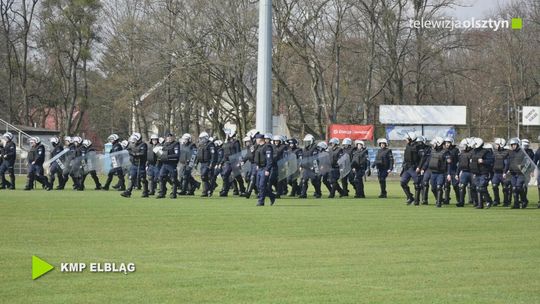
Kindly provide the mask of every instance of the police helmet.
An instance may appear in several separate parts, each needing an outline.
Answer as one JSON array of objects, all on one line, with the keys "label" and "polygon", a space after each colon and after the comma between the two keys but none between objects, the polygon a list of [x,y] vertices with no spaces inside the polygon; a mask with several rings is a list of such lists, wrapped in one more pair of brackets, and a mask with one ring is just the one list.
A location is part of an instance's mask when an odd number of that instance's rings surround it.
[{"label": "police helmet", "polygon": [[438,147],[442,145],[444,141],[444,139],[442,137],[438,136],[436,136],[431,142],[432,145],[436,147]]},{"label": "police helmet", "polygon": [[37,137],[30,137],[29,139],[29,143],[32,145],[37,144],[38,142],[38,141]]},{"label": "police helmet", "polygon": [[72,139],[73,143],[80,144],[81,144],[82,140],[82,138],[78,136],[74,136],[76,137],[72,137]]},{"label": "police helmet", "polygon": [[132,135],[133,138],[136,139],[136,142],[140,141],[142,137],[140,133],[136,132],[135,131]]},{"label": "police helmet", "polygon": [[483,139],[481,138],[477,138],[475,137],[473,141],[473,148],[475,148],[475,149],[483,147],[484,143]]},{"label": "police helmet", "polygon": [[292,138],[287,141],[289,145],[296,145],[294,146],[298,145],[298,140],[296,138]]},{"label": "police helmet", "polygon": [[187,133],[186,133],[182,135],[182,138],[187,141],[188,141],[188,142],[192,140],[192,138],[191,134]]},{"label": "police helmet", "polygon": [[214,142],[215,146],[220,147],[223,145],[223,141],[218,139],[219,140],[215,140]]},{"label": "police helmet", "polygon": [[254,138],[256,134],[257,134],[261,133],[257,130],[255,129],[251,129],[253,130],[248,131],[246,135],[250,137],[250,138]]},{"label": "police helmet", "polygon": [[342,143],[344,146],[348,146],[352,145],[352,140],[350,138],[347,138],[343,139]]},{"label": "police helmet", "polygon": [[412,131],[408,131],[410,132],[406,132],[406,134],[405,139],[408,140],[415,141],[417,138],[416,132]]},{"label": "police helmet", "polygon": [[362,145],[362,147],[365,147],[365,142],[361,140],[355,140],[355,145]]},{"label": "police helmet", "polygon": [[159,138],[160,137],[156,134],[152,134],[150,137],[150,140],[158,140]]},{"label": "police helmet", "polygon": [[288,139],[286,135],[281,135],[281,140],[283,143],[287,142]]},{"label": "police helmet", "polygon": [[332,145],[339,145],[339,139],[337,138],[332,138],[329,140],[329,144]]},{"label": "police helmet", "polygon": [[273,136],[271,133],[265,133],[264,136],[265,141],[266,139],[270,139],[271,140]]},{"label": "police helmet", "polygon": [[308,134],[306,135],[305,136],[303,140],[305,144],[306,142],[309,145],[314,143],[315,139],[313,135],[309,134]]},{"label": "police helmet", "polygon": [[199,134],[199,139],[209,139],[210,136],[209,135],[207,132],[204,131]]},{"label": "police helmet", "polygon": [[274,135],[272,139],[274,141],[278,141],[282,142],[282,136],[278,135]]},{"label": "police helmet", "polygon": [[508,143],[508,146],[516,145],[519,146],[520,144],[520,140],[517,138],[511,138]]},{"label": "police helmet", "polygon": [[136,143],[138,140],[136,136],[135,135],[131,135],[129,138],[129,142],[134,143]]},{"label": "police helmet", "polygon": [[459,148],[465,149],[470,146],[470,144],[467,138],[463,139],[462,139],[459,145],[461,147]]},{"label": "police helmet", "polygon": [[85,139],[84,141],[83,139],[82,145],[87,148],[92,145],[92,144],[91,140],[87,139]]},{"label": "police helmet", "polygon": [[59,141],[58,137],[54,136],[55,137],[51,137],[49,140],[50,143],[54,145],[58,144],[59,142]]},{"label": "police helmet", "polygon": [[444,142],[448,142],[452,145],[454,145],[454,138],[447,136],[449,137],[445,137],[444,139]]},{"label": "police helmet", "polygon": [[326,150],[328,148],[328,144],[326,142],[322,141],[323,142],[319,142],[317,145],[318,148],[322,150]]},{"label": "police helmet", "polygon": [[226,136],[226,139],[228,139],[236,136],[236,133],[231,130],[232,129],[226,128],[225,127],[224,132]]},{"label": "police helmet", "polygon": [[163,137],[159,137],[158,142],[159,144],[163,144],[165,142],[165,138]]},{"label": "police helmet", "polygon": [[417,137],[416,142],[420,142],[425,144],[427,141],[427,140],[423,135],[422,137],[421,135]]},{"label": "police helmet", "polygon": [[377,145],[380,146],[380,144],[386,144],[388,147],[388,140],[385,138],[379,138],[377,141]]},{"label": "police helmet", "polygon": [[3,134],[3,136],[7,141],[11,141],[13,138],[13,134],[11,132],[7,132]]},{"label": "police helmet", "polygon": [[[113,142],[114,142],[118,140],[119,140],[119,136],[116,134],[111,134],[108,138],[107,140],[112,143]],[[65,138],[64,140],[66,140]]]},{"label": "police helmet", "polygon": [[489,143],[485,144],[484,143],[484,147],[485,149],[489,149],[493,150],[493,145]]},{"label": "police helmet", "polygon": [[251,142],[251,137],[246,135],[243,139],[243,142]]},{"label": "police helmet", "polygon": [[494,142],[495,144],[500,146],[501,148],[505,146],[506,144],[506,140],[502,138],[495,138]]},{"label": "police helmet", "polygon": [[528,148],[530,144],[530,141],[528,139],[525,139],[521,140],[522,145],[524,148]]},{"label": "police helmet", "polygon": [[129,143],[127,140],[123,140],[122,142],[121,140],[121,145],[123,149],[126,149],[128,147]]}]

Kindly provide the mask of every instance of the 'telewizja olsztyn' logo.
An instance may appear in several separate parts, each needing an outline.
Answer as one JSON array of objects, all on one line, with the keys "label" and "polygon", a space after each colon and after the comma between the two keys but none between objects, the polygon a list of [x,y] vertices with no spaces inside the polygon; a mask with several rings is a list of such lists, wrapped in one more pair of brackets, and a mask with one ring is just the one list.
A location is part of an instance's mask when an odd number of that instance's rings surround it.
[{"label": "'telewizja olsztyn' logo", "polygon": [[513,18],[509,20],[481,19],[472,18],[467,20],[445,19],[432,20],[421,18],[420,20],[410,19],[409,22],[411,28],[420,29],[447,29],[451,31],[455,29],[490,29],[494,31],[498,31],[501,29],[508,29],[521,30],[523,27],[523,22],[522,18]]}]

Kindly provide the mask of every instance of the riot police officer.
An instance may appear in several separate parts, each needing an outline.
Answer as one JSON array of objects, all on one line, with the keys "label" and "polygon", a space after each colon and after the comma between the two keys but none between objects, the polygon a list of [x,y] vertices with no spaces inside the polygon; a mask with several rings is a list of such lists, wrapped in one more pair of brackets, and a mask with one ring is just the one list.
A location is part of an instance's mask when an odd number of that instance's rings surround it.
[{"label": "riot police officer", "polygon": [[329,141],[330,148],[329,149],[330,160],[331,164],[331,168],[329,173],[330,193],[328,198],[334,198],[337,190],[341,198],[344,195],[343,190],[339,185],[340,175],[339,159],[344,155],[343,149],[339,145],[339,139],[335,138],[331,138]]},{"label": "riot police officer", "polygon": [[477,209],[483,209],[485,204],[488,208],[492,206],[493,202],[489,194],[488,190],[489,176],[492,170],[493,160],[493,153],[489,150],[484,148],[484,141],[480,138],[473,138],[474,144],[472,152],[470,166],[471,172],[474,176],[474,181],[477,194]]},{"label": "riot police officer", "polygon": [[179,142],[176,141],[174,134],[168,133],[166,136],[165,142],[162,147],[159,159],[161,166],[159,173],[160,189],[158,196],[155,198],[160,199],[165,197],[167,190],[166,185],[169,181],[172,185],[172,189],[170,193],[170,198],[173,199],[177,198],[177,187],[178,183],[177,179],[178,177],[177,166],[180,159],[180,155],[181,151]]},{"label": "riot police officer", "polygon": [[364,183],[363,179],[367,169],[368,173],[368,177],[371,174],[370,169],[370,163],[369,159],[368,150],[366,149],[364,141],[360,140],[355,140],[355,148],[352,153],[352,159],[351,164],[352,170],[350,174],[352,177],[351,183],[353,184],[355,191],[355,198],[365,198]]},{"label": "riot police officer", "polygon": [[527,206],[527,202],[526,193],[524,189],[526,180],[524,175],[522,171],[522,165],[526,156],[527,158],[528,156],[520,147],[520,141],[516,138],[511,138],[508,143],[511,147],[511,151],[509,153],[507,165],[505,169],[506,174],[511,174],[511,182],[513,190],[514,201],[513,204],[512,209],[518,209],[523,208],[524,210]]},{"label": "riot police officer", "polygon": [[471,202],[477,202],[477,197],[476,188],[474,182],[473,176],[471,172],[470,165],[472,154],[472,150],[474,142],[470,139],[466,138],[460,142],[461,151],[458,158],[458,169],[457,174],[455,178],[459,180],[459,192],[457,207],[465,207],[465,199],[467,191],[468,186],[470,191]]},{"label": "riot police officer", "polygon": [[146,165],[148,150],[147,144],[143,141],[140,133],[135,132],[130,136],[128,148],[131,164],[129,171],[130,181],[128,188],[123,193],[122,191],[121,196],[128,198],[131,196],[133,188],[136,186],[139,180],[142,184],[143,188],[142,196],[143,198],[148,197],[148,182],[146,178]]},{"label": "riot police officer", "polygon": [[259,146],[254,157],[254,161],[257,166],[257,179],[258,185],[257,187],[259,192],[258,195],[258,201],[257,206],[264,206],[266,196],[269,197],[272,206],[275,202],[276,198],[272,190],[269,180],[271,172],[273,165],[273,148],[270,142],[266,141],[266,136],[258,133],[255,137],[257,145]]},{"label": "riot police officer", "polygon": [[286,194],[287,188],[287,179],[278,180],[278,168],[277,164],[283,159],[287,156],[288,147],[285,142],[284,137],[280,135],[274,135],[272,141],[274,153],[273,154],[273,162],[272,171],[270,177],[270,184],[275,188],[276,192],[276,198],[280,198],[281,196]]},{"label": "riot police officer", "polygon": [[[54,183],[57,176],[60,185],[62,183],[63,175],[62,173],[65,167],[65,165],[59,156],[57,160],[50,163],[49,172],[49,181],[51,188],[54,187]],[[54,136],[49,140],[53,147],[53,149],[50,153],[51,160],[64,151],[63,147],[60,143],[58,137]]]},{"label": "riot police officer", "polygon": [[387,198],[386,184],[386,180],[388,176],[392,171],[394,166],[394,160],[392,150],[388,148],[388,142],[386,138],[381,138],[376,141],[380,149],[377,152],[374,164],[372,164],[372,168],[377,168],[378,172],[378,179],[380,187],[380,193],[379,198]]},{"label": "riot police officer", "polygon": [[435,137],[432,141],[432,148],[429,155],[428,162],[428,167],[431,173],[430,182],[433,193],[436,199],[436,207],[442,207],[443,201],[443,188],[445,180],[449,174],[450,171],[449,164],[450,155],[448,150],[444,149],[443,144],[443,138],[439,137]]},{"label": "riot police officer", "polygon": [[147,175],[149,178],[149,196],[155,195],[158,181],[159,181],[159,171],[157,163],[158,163],[158,158],[156,152],[160,151],[159,136],[156,134],[152,134],[150,137],[150,141],[148,145],[148,150],[147,163],[146,167]]},{"label": "riot police officer", "polygon": [[500,204],[500,197],[499,186],[503,183],[503,206],[509,206],[510,194],[507,190],[507,187],[504,187],[505,178],[503,178],[505,168],[507,164],[509,153],[509,151],[504,148],[506,144],[506,140],[502,138],[495,138],[494,143],[495,143],[494,156],[493,173],[491,181],[494,197],[493,205],[496,206]]},{"label": "riot police officer", "polygon": [[243,139],[245,147],[247,151],[246,155],[242,159],[242,166],[249,161],[250,163],[250,168],[246,171],[245,179],[248,183],[247,185],[246,192],[240,195],[248,199],[249,199],[253,191],[256,190],[257,184],[257,172],[256,165],[254,161],[255,154],[256,154],[259,147],[255,142],[255,138],[253,137],[257,134],[251,134],[254,136],[252,137],[248,135]]},{"label": "riot police officer", "polygon": [[235,176],[234,178],[231,176],[233,172],[233,164],[231,159],[231,156],[235,155],[241,152],[240,143],[234,139],[235,135],[229,128],[225,130],[226,139],[222,147],[222,159],[218,162],[221,167],[221,174],[223,182],[222,189],[219,194],[222,197],[227,197],[232,185],[233,185],[233,180],[236,180],[240,187],[240,192],[245,192],[243,181],[241,176]]},{"label": "riot police officer", "polygon": [[[353,162],[352,161],[353,152],[356,148],[353,144],[352,140],[349,138],[344,138],[342,142],[342,145],[343,153],[349,156],[349,161]],[[354,174],[350,171],[349,174],[348,174],[342,178],[341,179],[341,183],[343,191],[342,196],[344,196],[345,197],[349,195],[348,184],[354,180]],[[351,170],[352,171],[352,167]]]},{"label": "riot police officer", "polygon": [[[106,182],[102,188],[102,190],[108,191],[113,178],[116,174],[119,180],[119,184],[118,189],[120,191],[125,191],[125,182],[123,168],[118,164],[115,166],[113,162],[113,167],[109,170],[108,175]],[[123,150],[123,148],[120,141],[120,137],[116,134],[112,134],[107,138],[108,142],[112,144],[112,147],[109,154],[114,154],[119,152]],[[114,155],[113,157],[122,157]]]},{"label": "riot police officer", "polygon": [[74,137],[66,136],[64,138],[64,148],[68,150],[61,159],[65,165],[65,169],[63,171],[62,183],[57,187],[57,190],[63,190],[66,184],[69,180],[70,175],[73,181],[73,185],[74,189],[78,189],[78,181],[75,176],[73,172],[77,170],[76,166],[75,161],[77,150],[76,146],[74,142]]},{"label": "riot police officer", "polygon": [[47,191],[51,191],[51,187],[44,175],[43,164],[45,160],[45,148],[41,141],[39,137],[30,137],[29,141],[31,148],[28,154],[28,159],[27,157],[28,165],[27,184],[24,190],[32,190],[34,187],[34,182],[35,180],[41,183]]},{"label": "riot police officer", "polygon": [[[288,177],[287,180],[288,185],[291,186],[291,190],[289,194],[289,197],[294,197],[300,195],[301,191],[298,182],[299,173],[297,170],[296,172]],[[297,162],[300,162],[302,158],[302,151],[303,150],[298,147],[298,140],[294,138],[290,138],[287,142],[289,146],[289,153],[296,156]]]},{"label": "riot police officer", "polygon": [[202,197],[210,197],[214,189],[212,171],[216,165],[217,159],[217,155],[214,143],[210,141],[210,137],[207,132],[202,132],[199,136],[199,144],[197,157],[197,161],[200,166],[200,171],[201,179],[203,183]]},{"label": "riot police officer", "polygon": [[195,190],[200,188],[201,184],[193,178],[193,169],[197,162],[198,149],[196,144],[192,141],[192,137],[190,133],[185,133],[182,137],[182,141],[184,142],[181,146],[181,159],[185,161],[185,165],[182,171],[182,177],[181,190],[180,195],[194,195]]},{"label": "riot police officer", "polygon": [[[415,132],[407,132],[405,139],[407,143],[406,144],[404,152],[403,165],[400,180],[400,184],[405,194],[407,199],[406,204],[410,206],[414,201],[415,205],[419,205],[419,199],[421,188],[421,183],[418,176],[420,169],[420,165],[421,159],[419,151],[419,143],[415,140],[417,140],[417,136]],[[415,189],[415,196],[411,192],[408,183],[412,179]]]},{"label": "riot police officer", "polygon": [[307,134],[303,139],[304,145],[302,152],[301,171],[302,175],[300,187],[301,191],[299,198],[307,199],[308,182],[312,181],[311,182],[315,190],[314,198],[321,198],[322,195],[321,190],[321,178],[320,176],[317,157],[320,152],[318,148],[314,138],[311,134]]},{"label": "riot police officer", "polygon": [[448,167],[449,171],[444,184],[444,196],[443,203],[447,205],[450,203],[450,196],[451,188],[453,189],[457,201],[459,194],[459,181],[455,177],[457,173],[458,164],[459,158],[459,149],[454,144],[454,139],[451,137],[446,137],[444,140],[444,148],[448,153],[448,157],[447,161],[449,166]]},{"label": "riot police officer", "polygon": [[[0,156],[3,160],[0,166],[0,172],[1,182],[0,189],[8,189],[15,190],[15,179],[14,168],[16,156],[16,146],[13,140],[13,136],[11,132],[7,132],[3,135],[4,145],[3,152]],[[8,182],[5,177],[6,171],[9,175],[10,181]]]},{"label": "riot police officer", "polygon": [[96,164],[91,162],[96,162],[95,155],[96,151],[92,144],[92,140],[86,139],[82,141],[82,146],[80,150],[83,163],[83,172],[82,179],[80,183],[81,190],[84,190],[85,186],[84,185],[86,177],[87,177],[89,173],[91,177],[95,184],[95,190],[101,190],[101,185],[98,177],[96,171],[95,166]]}]

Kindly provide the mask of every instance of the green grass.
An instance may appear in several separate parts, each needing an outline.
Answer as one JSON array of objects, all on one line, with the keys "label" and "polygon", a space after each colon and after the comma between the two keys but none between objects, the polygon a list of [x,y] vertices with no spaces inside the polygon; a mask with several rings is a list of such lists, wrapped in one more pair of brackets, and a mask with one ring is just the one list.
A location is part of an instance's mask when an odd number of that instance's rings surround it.
[{"label": "green grass", "polygon": [[[433,206],[405,207],[397,182],[390,185],[390,199],[376,200],[376,182],[370,182],[367,189],[370,198],[364,200],[346,199],[281,199],[275,206],[255,207],[255,199],[181,198],[174,200],[141,199],[137,191],[132,199],[122,199],[117,192],[34,191],[30,193],[18,190],[0,192],[0,302],[7,303],[348,303],[540,303],[540,209],[514,210],[495,208],[489,210],[459,209],[452,206],[438,209]],[[106,262],[136,262],[137,272],[130,274],[60,273],[60,262]],[[58,268],[35,281],[31,280],[31,255],[37,255]],[[537,201],[537,190],[531,187],[530,203]]]}]

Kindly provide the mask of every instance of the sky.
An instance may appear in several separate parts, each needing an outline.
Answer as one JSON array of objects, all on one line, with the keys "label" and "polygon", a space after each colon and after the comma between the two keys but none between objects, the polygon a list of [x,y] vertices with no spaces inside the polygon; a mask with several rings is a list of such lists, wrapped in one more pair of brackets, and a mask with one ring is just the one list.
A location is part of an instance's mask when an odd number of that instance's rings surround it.
[{"label": "sky", "polygon": [[464,5],[467,6],[458,7],[448,12],[448,13],[461,20],[473,18],[481,18],[487,15],[491,11],[495,10],[499,5],[504,5],[508,3],[512,2],[512,0],[461,0]]}]

